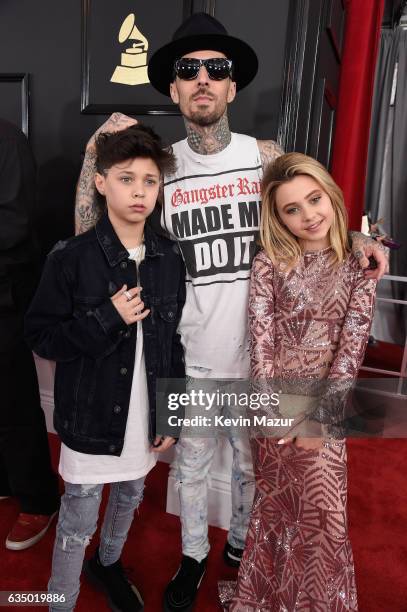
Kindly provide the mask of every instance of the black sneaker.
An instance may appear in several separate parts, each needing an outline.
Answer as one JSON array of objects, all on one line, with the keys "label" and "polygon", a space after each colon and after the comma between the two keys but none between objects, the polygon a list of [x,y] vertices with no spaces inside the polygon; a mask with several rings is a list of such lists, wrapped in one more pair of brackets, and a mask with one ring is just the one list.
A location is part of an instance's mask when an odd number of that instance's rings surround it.
[{"label": "black sneaker", "polygon": [[205,573],[206,567],[207,557],[200,562],[183,554],[181,564],[176,574],[167,587],[164,596],[164,612],[189,612],[192,610],[194,601],[196,597],[198,589]]},{"label": "black sneaker", "polygon": [[108,566],[104,566],[100,563],[98,550],[95,554],[89,561],[84,562],[84,570],[87,577],[92,584],[107,595],[111,609],[115,612],[139,612],[144,610],[144,603],[138,590],[129,580],[126,576],[120,560]]},{"label": "black sneaker", "polygon": [[243,553],[243,549],[237,548],[232,547],[228,542],[226,542],[223,553],[223,557],[226,564],[232,567],[239,567],[242,557]]}]

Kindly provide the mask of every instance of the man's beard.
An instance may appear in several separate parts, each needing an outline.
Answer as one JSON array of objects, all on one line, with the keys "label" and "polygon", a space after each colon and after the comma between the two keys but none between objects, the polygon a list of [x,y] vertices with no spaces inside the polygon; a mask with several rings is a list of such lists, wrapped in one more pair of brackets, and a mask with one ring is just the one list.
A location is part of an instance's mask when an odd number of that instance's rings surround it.
[{"label": "man's beard", "polygon": [[[185,115],[187,119],[196,125],[203,127],[207,127],[212,125],[218,122],[225,112],[225,108],[221,109],[216,105],[213,111],[209,113],[205,110],[206,109],[193,111]],[[200,95],[209,95],[205,90],[201,90],[193,97],[197,97]]]},{"label": "man's beard", "polygon": [[224,112],[219,112],[215,109],[212,113],[206,114],[203,110],[203,112],[198,111],[192,112],[188,118],[191,122],[201,127],[207,127],[217,123],[222,116]]}]

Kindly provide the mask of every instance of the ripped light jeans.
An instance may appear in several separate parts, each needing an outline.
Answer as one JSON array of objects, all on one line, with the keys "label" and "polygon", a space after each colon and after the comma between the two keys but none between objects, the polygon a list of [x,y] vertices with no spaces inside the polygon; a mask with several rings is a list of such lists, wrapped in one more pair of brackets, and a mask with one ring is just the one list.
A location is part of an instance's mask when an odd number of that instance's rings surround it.
[{"label": "ripped light jeans", "polygon": [[[220,430],[214,424],[216,416],[235,417],[242,414],[242,409],[229,403],[215,403],[210,410],[205,407],[190,411],[186,407],[185,416],[192,417],[201,414],[211,420],[212,427],[183,427],[181,435],[176,447],[175,473],[180,499],[180,514],[182,529],[182,553],[193,558],[199,562],[207,556],[210,548],[208,538],[208,476],[217,445],[217,440]],[[231,482],[232,514],[227,541],[232,547],[244,549],[253,501],[255,484],[248,428],[238,427],[222,431],[227,435],[233,451]],[[219,380],[187,377],[187,392],[202,390],[206,393],[232,393],[236,391],[237,380]]]},{"label": "ripped light jeans", "polygon": [[[66,601],[52,604],[51,610],[73,610],[79,593],[80,585],[80,577],[86,547],[96,529],[103,488],[104,484],[74,484],[65,482],[65,492],[62,496],[53,555],[52,572],[48,587],[49,592],[64,596]],[[115,563],[120,557],[136,509],[142,501],[144,486],[144,477],[136,480],[110,483],[110,494],[101,531],[99,553],[101,563],[106,566]]]}]

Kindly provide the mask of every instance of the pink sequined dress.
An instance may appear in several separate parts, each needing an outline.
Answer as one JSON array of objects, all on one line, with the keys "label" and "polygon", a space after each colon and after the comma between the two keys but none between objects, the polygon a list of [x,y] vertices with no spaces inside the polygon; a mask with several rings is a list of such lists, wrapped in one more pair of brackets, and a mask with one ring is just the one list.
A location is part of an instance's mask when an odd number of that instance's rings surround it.
[{"label": "pink sequined dress", "polygon": [[[341,612],[358,610],[352,550],[347,529],[347,484],[346,445],[344,439],[327,435],[320,450],[304,450],[292,444],[277,445],[277,438],[256,436],[252,440],[256,490],[244,555],[240,566],[237,583],[225,582],[219,584],[221,601],[229,612]],[[334,383],[339,381],[343,389],[350,386],[357,375],[364,353],[373,314],[375,281],[365,279],[356,259],[350,254],[340,266],[332,263],[331,248],[320,251],[305,253],[296,267],[288,272],[274,266],[263,250],[253,262],[249,310],[252,378],[287,381],[299,377],[303,380],[325,379]],[[329,414],[322,414],[320,420],[329,424]]]}]

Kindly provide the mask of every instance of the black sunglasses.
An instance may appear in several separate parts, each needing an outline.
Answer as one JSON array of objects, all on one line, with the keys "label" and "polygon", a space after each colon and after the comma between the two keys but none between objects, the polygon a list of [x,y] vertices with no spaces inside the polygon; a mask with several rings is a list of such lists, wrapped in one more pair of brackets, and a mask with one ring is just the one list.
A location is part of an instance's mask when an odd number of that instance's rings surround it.
[{"label": "black sunglasses", "polygon": [[186,58],[180,58],[175,61],[174,66],[174,72],[181,80],[192,80],[196,78],[202,65],[206,68],[209,78],[213,80],[222,80],[228,77],[232,78],[232,61],[225,58],[212,58],[208,59]]}]

